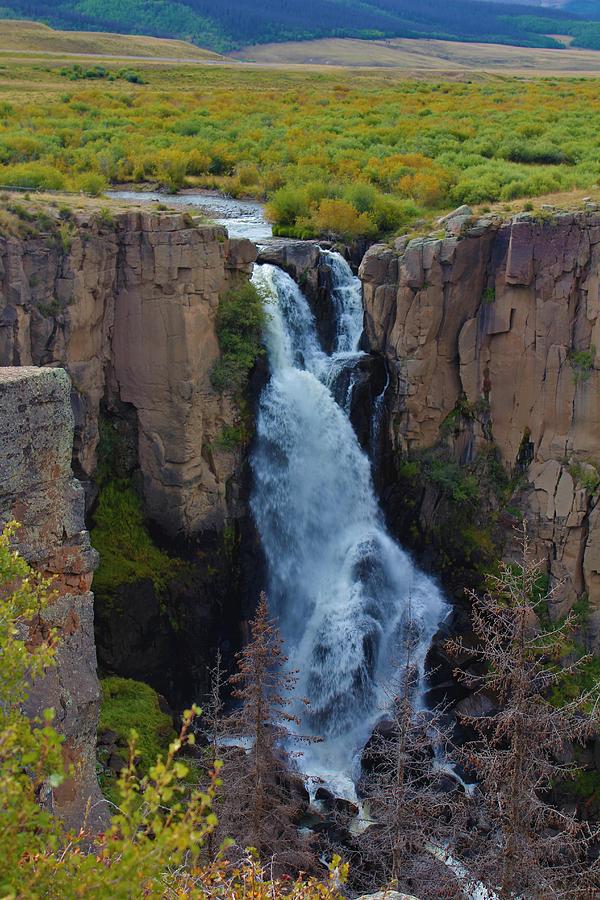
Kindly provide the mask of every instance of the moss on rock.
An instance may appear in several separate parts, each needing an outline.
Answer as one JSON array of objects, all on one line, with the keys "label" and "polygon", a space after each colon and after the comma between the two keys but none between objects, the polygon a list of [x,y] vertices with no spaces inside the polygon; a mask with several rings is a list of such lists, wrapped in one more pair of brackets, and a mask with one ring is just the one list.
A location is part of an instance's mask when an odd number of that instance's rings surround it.
[{"label": "moss on rock", "polygon": [[112,733],[115,746],[109,751],[99,749],[98,758],[101,769],[100,778],[103,791],[110,800],[115,800],[117,768],[110,757],[116,753],[124,763],[128,757],[132,729],[136,732],[137,764],[140,773],[145,775],[161,753],[163,757],[176,735],[171,717],[161,709],[159,694],[145,683],[120,677],[108,677],[101,680],[102,696],[98,732],[100,737],[105,733]]},{"label": "moss on rock", "polygon": [[100,554],[100,565],[95,575],[93,588],[98,597],[111,597],[119,586],[147,579],[151,580],[158,594],[164,591],[170,579],[180,572],[184,564],[181,560],[172,557],[155,545],[144,522],[141,501],[130,482],[124,479],[114,479],[103,483],[94,514],[94,526],[91,531],[92,544]]},{"label": "moss on rock", "polygon": [[248,282],[236,289],[230,291],[221,299],[217,315],[217,334],[222,354],[221,360],[215,365],[211,377],[215,390],[239,393],[245,388],[248,375],[256,360],[261,354],[261,334],[265,319],[263,297],[252,283]]},{"label": "moss on rock", "polygon": [[399,534],[426,567],[438,572],[446,588],[459,600],[463,599],[465,587],[481,588],[486,573],[493,570],[501,552],[503,529],[499,525],[500,514],[506,515],[505,510],[514,488],[503,469],[492,444],[467,465],[459,464],[449,448],[441,443],[436,447],[398,459],[395,466],[396,482],[388,497],[388,512],[394,531]]}]

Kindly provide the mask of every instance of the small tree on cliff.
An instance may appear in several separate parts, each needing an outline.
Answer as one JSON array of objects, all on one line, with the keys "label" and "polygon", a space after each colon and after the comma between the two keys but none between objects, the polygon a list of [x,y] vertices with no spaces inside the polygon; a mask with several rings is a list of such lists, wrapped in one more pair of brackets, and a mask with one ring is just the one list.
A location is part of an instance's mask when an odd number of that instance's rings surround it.
[{"label": "small tree on cliff", "polygon": [[476,737],[463,746],[461,753],[465,763],[476,775],[481,788],[475,804],[484,827],[476,830],[468,865],[472,873],[500,898],[593,897],[600,887],[600,868],[590,852],[599,832],[549,803],[548,794],[555,781],[574,776],[577,770],[567,759],[571,758],[573,744],[581,743],[593,735],[598,689],[588,692],[557,709],[548,700],[550,688],[579,669],[582,661],[561,665],[559,661],[576,620],[572,615],[544,630],[539,625],[536,610],[546,605],[550,595],[539,597],[541,570],[532,559],[524,526],[520,536],[523,563],[513,564],[501,563],[498,575],[488,577],[487,590],[481,597],[471,591],[473,630],[479,642],[475,650],[460,639],[449,641],[449,651],[471,658],[468,670],[457,668],[457,675],[470,689],[490,695],[498,705],[498,711],[482,716],[462,716],[463,723],[471,728]]},{"label": "small tree on cliff", "polygon": [[229,678],[234,696],[241,704],[228,720],[228,731],[250,744],[246,752],[234,747],[225,753],[224,780],[226,784],[220,814],[224,830],[235,839],[240,848],[254,847],[263,859],[273,859],[279,869],[298,869],[310,865],[313,859],[306,841],[299,837],[296,821],[301,810],[299,785],[289,768],[290,756],[282,745],[292,740],[310,740],[291,733],[289,726],[300,722],[289,710],[297,680],[296,673],[285,669],[287,659],[283,652],[283,642],[275,622],[269,618],[266,595],[262,592],[255,616],[251,623],[251,640],[238,656],[238,672]]},{"label": "small tree on cliff", "polygon": [[424,900],[457,897],[458,883],[453,873],[442,861],[446,847],[455,845],[464,819],[464,796],[457,784],[452,789],[452,781],[439,761],[443,760],[451,745],[446,708],[440,707],[430,710],[416,707],[414,701],[418,688],[418,672],[411,662],[410,645],[405,648],[406,661],[386,687],[389,702],[389,719],[386,729],[375,733],[364,760],[369,770],[362,783],[362,795],[374,824],[368,828],[358,843],[363,855],[363,868],[370,873],[370,888],[375,884],[417,895]]}]

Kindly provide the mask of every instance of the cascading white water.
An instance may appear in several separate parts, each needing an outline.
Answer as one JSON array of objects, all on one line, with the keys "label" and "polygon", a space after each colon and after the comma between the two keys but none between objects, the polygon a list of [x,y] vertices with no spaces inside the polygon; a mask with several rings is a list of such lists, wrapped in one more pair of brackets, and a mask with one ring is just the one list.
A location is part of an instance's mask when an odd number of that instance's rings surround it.
[{"label": "cascading white water", "polygon": [[303,714],[302,732],[322,736],[323,742],[310,745],[300,765],[307,775],[321,778],[340,796],[353,797],[357,758],[383,708],[381,687],[410,642],[412,663],[423,672],[427,650],[447,607],[437,585],[417,569],[408,555],[387,534],[373,489],[370,462],[360,447],[347,414],[334,397],[340,371],[358,359],[363,316],[360,284],[340,255],[327,252],[326,261],[332,270],[333,299],[337,328],[334,354],[326,355],[319,344],[313,315],[305,297],[292,279],[280,269],[269,265],[256,266],[253,281],[268,298],[268,318],[265,336],[272,376],[261,397],[257,425],[257,444],[252,460],[254,478],[252,508],[267,559],[269,602],[285,636],[291,667],[300,671],[299,694],[309,698],[311,706]]}]

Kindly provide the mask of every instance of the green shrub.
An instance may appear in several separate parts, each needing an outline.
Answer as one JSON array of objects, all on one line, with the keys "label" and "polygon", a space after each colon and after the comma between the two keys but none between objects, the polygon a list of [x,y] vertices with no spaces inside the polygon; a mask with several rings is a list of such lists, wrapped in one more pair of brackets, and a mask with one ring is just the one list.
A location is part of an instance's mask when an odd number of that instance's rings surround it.
[{"label": "green shrub", "polygon": [[600,484],[600,474],[595,466],[589,464],[585,466],[579,462],[569,466],[569,472],[576,483],[582,486],[586,491],[590,495],[594,494]]},{"label": "green shrub", "polygon": [[[586,693],[595,689],[600,683],[600,658],[592,657],[581,665],[576,671],[568,671],[561,680],[553,686],[549,699],[552,704],[559,707],[564,705]],[[575,653],[580,659],[583,655],[580,648],[575,648]]]},{"label": "green shrub", "polygon": [[413,481],[421,474],[421,466],[418,460],[405,460],[398,465],[398,475],[401,479],[405,479],[409,481]]},{"label": "green shrub", "polygon": [[343,193],[343,199],[350,203],[359,213],[371,212],[374,208],[379,196],[377,189],[371,184],[363,182],[358,182],[348,186]]},{"label": "green shrub", "polygon": [[65,188],[65,176],[55,168],[49,165],[35,162],[30,162],[0,168],[0,185],[12,186],[42,190],[60,190]]},{"label": "green shrub", "polygon": [[585,383],[589,378],[594,365],[596,351],[593,345],[587,350],[583,350],[579,351],[571,350],[568,355],[569,362],[573,371],[573,379],[575,384]]},{"label": "green shrub", "polygon": [[122,69],[117,72],[116,77],[121,79],[129,83],[136,84],[145,84],[147,83],[144,79],[139,72],[129,69]]},{"label": "green shrub", "polygon": [[140,498],[126,479],[112,479],[101,487],[94,515],[94,526],[91,532],[92,545],[100,552],[100,565],[94,576],[94,590],[99,596],[109,597],[122,585],[150,578],[157,593],[163,592],[170,581],[182,567],[182,561],[171,557],[155,545],[145,525]]},{"label": "green shrub", "polygon": [[144,84],[146,83],[142,76],[134,70],[125,68],[116,71],[112,71],[103,66],[98,65],[90,67],[84,69],[80,64],[75,64],[69,67],[63,67],[60,71],[60,75],[72,81],[87,80],[105,80],[114,81],[119,79],[136,84]]},{"label": "green shrub", "polygon": [[110,210],[104,207],[97,213],[96,217],[98,224],[109,228],[114,227],[115,222],[114,217]]},{"label": "green shrub", "polygon": [[59,245],[66,254],[70,252],[75,234],[75,230],[71,222],[63,222],[58,226],[57,236]]},{"label": "green shrub", "polygon": [[379,194],[376,200],[370,215],[379,231],[384,234],[397,232],[405,229],[420,215],[421,211],[417,204],[412,199],[401,199],[388,195]]},{"label": "green shrub", "polygon": [[76,189],[85,193],[93,197],[97,197],[103,193],[108,187],[108,183],[105,177],[100,174],[91,172],[78,176],[75,180],[74,184]]},{"label": "green shrub", "polygon": [[477,503],[480,497],[479,485],[475,475],[467,473],[455,460],[449,460],[433,459],[428,462],[426,470],[428,478],[441,488],[443,492],[450,496],[455,503],[468,503],[473,504]]},{"label": "green shrub", "polygon": [[222,450],[230,452],[234,452],[248,440],[248,434],[246,428],[242,425],[225,425],[215,440],[215,447]]},{"label": "green shrub", "polygon": [[266,213],[269,219],[278,226],[292,226],[296,224],[297,219],[307,214],[309,210],[309,202],[307,194],[305,190],[301,188],[290,186],[278,189],[271,198],[266,208]]},{"label": "green shrub", "polygon": [[228,292],[220,301],[216,320],[217,334],[222,355],[211,374],[212,385],[219,391],[239,391],[244,387],[247,377],[257,358],[263,352],[261,346],[261,336],[265,318],[263,299],[253,284],[248,282],[241,287]]}]

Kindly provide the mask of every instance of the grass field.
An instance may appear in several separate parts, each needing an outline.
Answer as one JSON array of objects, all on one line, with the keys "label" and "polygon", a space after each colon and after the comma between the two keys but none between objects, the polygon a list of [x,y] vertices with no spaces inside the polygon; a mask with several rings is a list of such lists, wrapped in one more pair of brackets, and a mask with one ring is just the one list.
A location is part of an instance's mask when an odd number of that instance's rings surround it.
[{"label": "grass field", "polygon": [[566,74],[600,74],[600,51],[569,49],[562,50],[538,49],[489,44],[467,43],[433,40],[392,39],[388,40],[323,39],[312,41],[256,45],[231,55],[236,58],[267,64],[286,65],[317,65],[363,67],[387,67],[398,68],[408,73],[436,73],[493,72],[509,74],[536,74],[543,75]]},{"label": "grass field", "polygon": [[135,57],[153,59],[206,61],[220,59],[219,55],[200,48],[184,41],[132,35],[125,35],[97,32],[77,32],[54,30],[45,25],[32,22],[0,19],[0,53],[22,53],[91,56],[106,56],[124,59]]},{"label": "grass field", "polygon": [[32,190],[63,190],[99,194],[111,184],[151,184],[172,192],[184,188],[211,188],[266,200],[277,233],[304,237],[382,235],[420,227],[450,207],[463,203],[485,205],[521,203],[531,197],[595,193],[600,183],[600,80],[589,77],[515,77],[506,74],[430,71],[426,78],[410,78],[398,68],[341,68],[263,65],[171,63],[162,58],[127,63],[95,58],[87,67],[83,61],[47,54],[34,59],[26,55],[0,58],[0,187],[20,186]]}]

